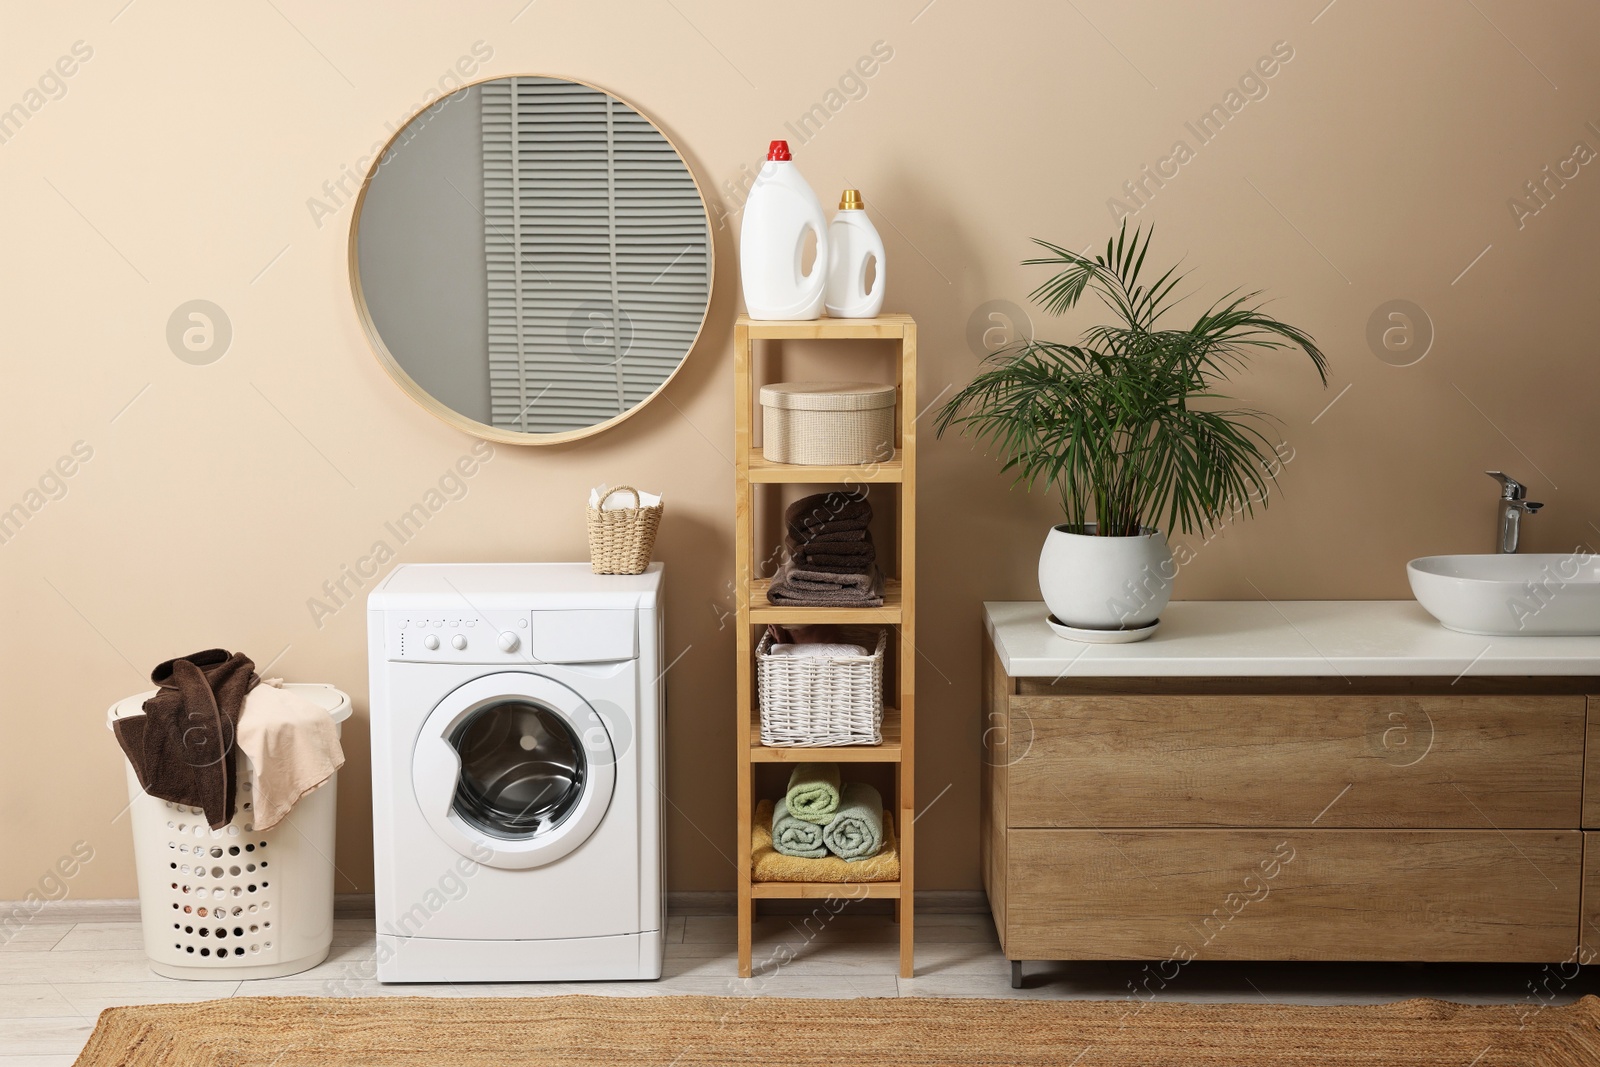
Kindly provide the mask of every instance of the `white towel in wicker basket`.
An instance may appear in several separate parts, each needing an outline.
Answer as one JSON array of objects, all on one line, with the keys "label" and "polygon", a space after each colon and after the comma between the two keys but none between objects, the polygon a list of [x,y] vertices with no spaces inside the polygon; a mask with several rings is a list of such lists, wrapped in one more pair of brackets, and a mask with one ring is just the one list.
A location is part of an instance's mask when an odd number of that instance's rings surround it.
[{"label": "white towel in wicker basket", "polygon": [[874,653],[866,656],[779,656],[768,654],[773,641],[771,633],[763,635],[755,651],[760,709],[760,732],[762,745],[778,747],[824,747],[882,744],[882,690],[887,631],[879,629]]}]

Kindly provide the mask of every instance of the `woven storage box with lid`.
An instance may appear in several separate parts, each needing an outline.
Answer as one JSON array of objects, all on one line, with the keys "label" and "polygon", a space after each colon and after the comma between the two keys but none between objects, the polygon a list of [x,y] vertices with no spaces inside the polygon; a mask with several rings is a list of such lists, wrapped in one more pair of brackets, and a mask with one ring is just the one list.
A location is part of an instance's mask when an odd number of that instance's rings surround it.
[{"label": "woven storage box with lid", "polygon": [[888,459],[893,451],[896,386],[861,382],[798,382],[768,384],[759,390],[763,413],[763,455],[768,462],[794,464],[859,464]]},{"label": "woven storage box with lid", "polygon": [[771,747],[871,745],[882,744],[882,678],[888,631],[878,629],[874,651],[868,656],[783,656],[770,654],[772,634],[764,634],[756,649],[761,743]]}]

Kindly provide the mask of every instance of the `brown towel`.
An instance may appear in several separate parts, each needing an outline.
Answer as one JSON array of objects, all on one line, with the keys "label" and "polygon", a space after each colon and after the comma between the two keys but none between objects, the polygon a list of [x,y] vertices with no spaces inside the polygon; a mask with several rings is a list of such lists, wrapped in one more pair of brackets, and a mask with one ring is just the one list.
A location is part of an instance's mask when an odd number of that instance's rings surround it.
[{"label": "brown towel", "polygon": [[799,538],[792,534],[786,540],[786,547],[795,566],[803,570],[813,570],[837,573],[867,573],[876,560],[876,548],[869,535],[858,541],[822,541]]},{"label": "brown towel", "polygon": [[875,544],[870,540],[843,542],[818,542],[804,541],[791,537],[786,539],[786,546],[792,553],[801,554],[817,552],[842,556],[875,557]]},{"label": "brown towel", "polygon": [[839,574],[860,574],[869,572],[876,560],[875,552],[858,555],[837,555],[825,552],[811,551],[799,551],[788,557],[798,569],[824,571]]},{"label": "brown towel", "polygon": [[792,558],[795,567],[799,570],[825,572],[833,576],[870,574],[874,561],[857,557],[797,556]]},{"label": "brown towel", "polygon": [[768,601],[774,605],[877,607],[883,604],[883,576],[876,564],[872,565],[868,573],[836,573],[796,567],[792,562],[785,562],[769,586],[767,592]]},{"label": "brown towel", "polygon": [[869,541],[825,541],[820,544],[812,544],[808,542],[788,541],[789,551],[800,557],[804,555],[831,555],[869,563],[879,557],[877,546]]},{"label": "brown towel", "polygon": [[117,738],[145,791],[152,797],[203,809],[211,829],[219,829],[230,823],[235,812],[235,730],[247,694],[259,681],[250,658],[221,649],[211,649],[160,663],[150,676],[160,689],[143,704],[144,715],[118,719],[114,725]]},{"label": "brown towel", "polygon": [[785,513],[785,524],[797,531],[814,530],[837,523],[846,522],[855,524],[849,527],[833,527],[834,529],[863,528],[872,517],[872,509],[864,493],[833,491],[800,498],[788,506]]},{"label": "brown towel", "polygon": [[818,536],[836,534],[867,534],[868,528],[867,522],[862,520],[846,520],[842,521],[825,523],[809,527],[789,525],[788,534],[801,540],[808,540]]},{"label": "brown towel", "polygon": [[864,525],[853,529],[815,533],[790,531],[789,539],[802,544],[827,544],[865,541],[870,539],[870,533]]}]

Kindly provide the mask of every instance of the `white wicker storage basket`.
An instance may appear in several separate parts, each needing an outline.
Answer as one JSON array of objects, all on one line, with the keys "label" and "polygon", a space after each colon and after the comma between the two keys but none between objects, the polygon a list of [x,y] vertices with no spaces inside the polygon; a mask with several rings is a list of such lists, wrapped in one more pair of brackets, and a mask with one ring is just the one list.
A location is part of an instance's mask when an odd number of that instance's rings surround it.
[{"label": "white wicker storage basket", "polygon": [[896,386],[853,382],[801,382],[768,384],[759,390],[763,413],[763,455],[767,462],[793,464],[860,464],[886,460],[892,455]]},{"label": "white wicker storage basket", "polygon": [[771,656],[772,634],[764,634],[756,649],[761,744],[774,747],[872,745],[882,744],[883,688],[883,666],[888,631],[879,629],[873,654],[866,656]]}]

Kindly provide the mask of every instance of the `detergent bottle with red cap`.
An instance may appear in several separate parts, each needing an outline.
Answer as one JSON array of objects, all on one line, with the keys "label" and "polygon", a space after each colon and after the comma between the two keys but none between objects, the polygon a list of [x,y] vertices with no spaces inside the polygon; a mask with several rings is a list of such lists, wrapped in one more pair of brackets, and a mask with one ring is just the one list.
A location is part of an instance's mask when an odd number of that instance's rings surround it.
[{"label": "detergent bottle with red cap", "polygon": [[[750,318],[768,320],[803,320],[820,318],[824,303],[828,256],[828,226],[819,201],[794,164],[786,141],[776,139],[744,205],[740,244],[740,272],[746,308]],[[814,235],[816,250],[809,274],[802,270],[807,233]]]}]

